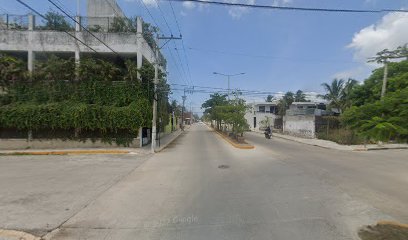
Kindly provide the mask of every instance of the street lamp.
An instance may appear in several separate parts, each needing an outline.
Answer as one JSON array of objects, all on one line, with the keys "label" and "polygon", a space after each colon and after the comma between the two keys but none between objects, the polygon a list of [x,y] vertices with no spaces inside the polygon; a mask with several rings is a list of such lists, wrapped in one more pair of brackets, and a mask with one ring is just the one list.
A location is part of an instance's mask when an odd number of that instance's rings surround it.
[{"label": "street lamp", "polygon": [[241,75],[244,75],[245,73],[229,74],[217,73],[219,72],[213,72],[214,75],[219,75],[226,76],[228,80],[228,99],[230,99],[230,77]]}]

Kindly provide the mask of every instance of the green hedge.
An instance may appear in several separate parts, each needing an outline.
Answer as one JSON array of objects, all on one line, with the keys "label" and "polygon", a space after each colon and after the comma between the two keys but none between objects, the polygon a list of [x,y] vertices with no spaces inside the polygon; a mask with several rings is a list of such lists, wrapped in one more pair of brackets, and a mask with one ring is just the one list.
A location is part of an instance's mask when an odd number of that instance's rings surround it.
[{"label": "green hedge", "polygon": [[119,107],[95,105],[81,103],[65,102],[53,103],[37,105],[28,103],[22,104],[13,104],[0,107],[0,126],[3,128],[16,128],[22,130],[51,129],[71,129],[98,130],[102,131],[113,130],[127,129],[135,131],[142,126],[149,126],[152,124],[147,120],[151,119],[150,103],[147,100],[141,99],[125,107]]}]

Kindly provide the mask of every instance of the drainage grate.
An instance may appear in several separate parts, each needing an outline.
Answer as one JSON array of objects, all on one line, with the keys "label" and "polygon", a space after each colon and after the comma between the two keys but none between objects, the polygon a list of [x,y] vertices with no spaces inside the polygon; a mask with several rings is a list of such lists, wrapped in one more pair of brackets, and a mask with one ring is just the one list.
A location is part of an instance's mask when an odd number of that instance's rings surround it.
[{"label": "drainage grate", "polygon": [[230,167],[227,165],[219,165],[218,168],[222,169],[226,169]]}]

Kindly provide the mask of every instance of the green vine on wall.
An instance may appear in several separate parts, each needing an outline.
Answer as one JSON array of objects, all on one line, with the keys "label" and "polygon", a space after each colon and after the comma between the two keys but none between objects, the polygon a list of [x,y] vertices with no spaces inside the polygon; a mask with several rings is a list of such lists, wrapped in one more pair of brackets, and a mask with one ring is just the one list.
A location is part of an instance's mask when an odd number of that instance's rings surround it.
[{"label": "green vine on wall", "polygon": [[[0,56],[1,89],[0,96],[0,129],[17,129],[24,131],[45,129],[58,130],[93,131],[101,133],[106,140],[114,138],[121,143],[127,145],[137,134],[139,127],[151,127],[152,111],[152,105],[154,93],[154,67],[146,61],[141,69],[137,71],[135,62],[128,60],[124,63],[125,68],[112,63],[96,59],[83,59],[78,71],[79,77],[75,73],[75,65],[72,59],[61,59],[51,55],[46,62],[37,64],[36,70],[30,77],[23,69],[24,65],[20,60],[6,56]],[[164,74],[160,73],[158,90],[159,100],[159,114],[164,121],[163,125],[168,123],[168,100],[169,88]],[[137,73],[140,73],[141,79],[137,79]]]}]

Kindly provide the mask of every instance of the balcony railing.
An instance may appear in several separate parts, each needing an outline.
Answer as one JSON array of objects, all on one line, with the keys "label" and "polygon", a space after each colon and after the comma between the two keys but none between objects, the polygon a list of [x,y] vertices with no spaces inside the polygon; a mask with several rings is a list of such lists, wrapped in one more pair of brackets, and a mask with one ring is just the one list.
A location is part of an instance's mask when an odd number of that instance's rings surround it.
[{"label": "balcony railing", "polygon": [[28,16],[26,15],[21,15],[5,14],[1,14],[0,17],[0,29],[3,30],[27,30],[28,28]]}]

